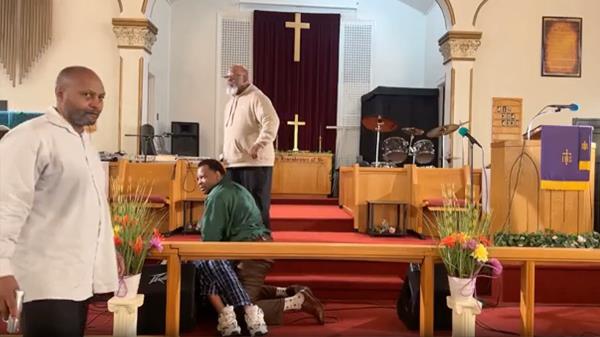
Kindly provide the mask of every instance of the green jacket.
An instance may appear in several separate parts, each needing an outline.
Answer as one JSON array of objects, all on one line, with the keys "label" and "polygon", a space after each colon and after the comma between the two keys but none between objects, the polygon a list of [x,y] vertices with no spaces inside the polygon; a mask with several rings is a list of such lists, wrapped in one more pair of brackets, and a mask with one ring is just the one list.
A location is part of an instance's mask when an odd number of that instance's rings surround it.
[{"label": "green jacket", "polygon": [[209,193],[205,201],[203,216],[200,223],[203,241],[250,241],[264,234],[270,234],[270,230],[266,228],[262,222],[261,214],[252,195],[241,185],[232,181],[229,177],[225,176]]}]

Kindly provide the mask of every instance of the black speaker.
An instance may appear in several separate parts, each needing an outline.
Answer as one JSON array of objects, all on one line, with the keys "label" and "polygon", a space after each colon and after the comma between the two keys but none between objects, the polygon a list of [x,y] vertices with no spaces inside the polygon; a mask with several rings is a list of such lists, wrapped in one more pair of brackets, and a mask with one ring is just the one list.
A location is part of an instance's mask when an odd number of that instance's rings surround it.
[{"label": "black speaker", "polygon": [[171,125],[171,154],[183,155],[184,156],[192,156],[196,157],[199,156],[199,123],[187,122],[172,122]]},{"label": "black speaker", "polygon": [[[420,265],[412,263],[409,266],[400,295],[397,301],[397,314],[400,320],[403,321],[407,328],[411,330],[419,330],[420,312]],[[444,264],[436,264],[434,270],[435,270],[434,285],[434,328],[441,330],[451,330],[452,326],[452,312],[447,306],[446,301],[446,297],[450,295],[447,273]]]},{"label": "black speaker", "polygon": [[[158,334],[164,334],[165,330],[166,286],[166,265],[147,265],[143,267],[139,289],[139,293],[144,294],[144,303],[138,310],[138,320],[137,331],[139,335]],[[197,323],[197,314],[196,305],[197,301],[196,286],[196,267],[191,263],[185,263],[181,265],[181,290],[180,313],[180,332],[186,332],[194,329]]]}]

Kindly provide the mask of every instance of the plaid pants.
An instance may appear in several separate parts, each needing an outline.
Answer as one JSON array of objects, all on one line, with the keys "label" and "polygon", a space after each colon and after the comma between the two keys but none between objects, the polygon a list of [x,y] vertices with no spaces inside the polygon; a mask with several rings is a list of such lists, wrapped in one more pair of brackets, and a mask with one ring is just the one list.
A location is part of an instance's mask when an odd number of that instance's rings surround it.
[{"label": "plaid pants", "polygon": [[224,302],[235,307],[248,305],[252,304],[248,294],[239,280],[235,270],[235,266],[232,261],[224,260],[198,260],[193,262],[197,268],[198,272],[200,292],[201,295],[220,295]]}]

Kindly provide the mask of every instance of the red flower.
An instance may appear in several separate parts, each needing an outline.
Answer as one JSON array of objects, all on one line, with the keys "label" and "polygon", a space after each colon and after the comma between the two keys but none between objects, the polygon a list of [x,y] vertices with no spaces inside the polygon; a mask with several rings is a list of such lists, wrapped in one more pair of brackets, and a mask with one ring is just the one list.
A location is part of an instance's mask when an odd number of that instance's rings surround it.
[{"label": "red flower", "polygon": [[140,254],[143,248],[143,242],[141,236],[138,236],[136,239],[135,243],[132,246],[132,248],[135,254],[138,255]]},{"label": "red flower", "polygon": [[480,236],[479,239],[480,243],[487,247],[487,246],[491,246],[489,245],[491,244],[489,239],[488,238],[484,236]]},{"label": "red flower", "polygon": [[120,246],[122,243],[122,241],[120,237],[115,235],[114,238],[114,243],[116,246]]},{"label": "red flower", "polygon": [[450,235],[445,237],[439,242],[444,245],[451,248],[456,244],[456,239],[454,235]]}]

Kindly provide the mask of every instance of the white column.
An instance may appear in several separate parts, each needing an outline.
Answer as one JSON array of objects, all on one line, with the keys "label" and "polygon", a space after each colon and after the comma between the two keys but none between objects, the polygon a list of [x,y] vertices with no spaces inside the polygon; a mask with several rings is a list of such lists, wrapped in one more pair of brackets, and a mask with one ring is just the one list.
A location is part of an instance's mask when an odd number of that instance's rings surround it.
[{"label": "white column", "polygon": [[138,308],[144,303],[144,295],[139,294],[131,298],[122,298],[114,296],[108,302],[108,310],[113,313],[113,336],[124,337],[137,336],[137,326]]},{"label": "white column", "polygon": [[447,296],[447,304],[450,309],[452,309],[452,337],[470,337],[475,336],[475,331],[476,315],[481,314],[481,303],[472,297],[467,300],[457,300],[451,296]]},{"label": "white column", "polygon": [[[450,31],[439,39],[440,51],[443,55],[446,75],[445,102],[444,112],[446,112],[444,124],[457,124],[471,120],[472,114],[473,65],[475,60],[475,54],[479,46],[482,33],[475,31]],[[454,132],[444,138],[444,158],[453,158],[448,162],[444,161],[444,166],[449,167],[459,167],[467,164],[467,159],[466,146],[463,152],[463,141],[461,137]],[[470,129],[473,125],[469,123],[464,126]]]},{"label": "white column", "polygon": [[120,57],[118,105],[118,118],[117,125],[119,137],[118,142],[119,150],[136,155],[139,151],[139,139],[135,137],[126,137],[125,134],[139,135],[141,125],[148,122],[147,112],[148,80],[148,65],[151,54],[151,48],[155,41],[158,30],[154,24],[145,18],[137,17],[133,18],[112,18],[113,30],[117,38]]}]

